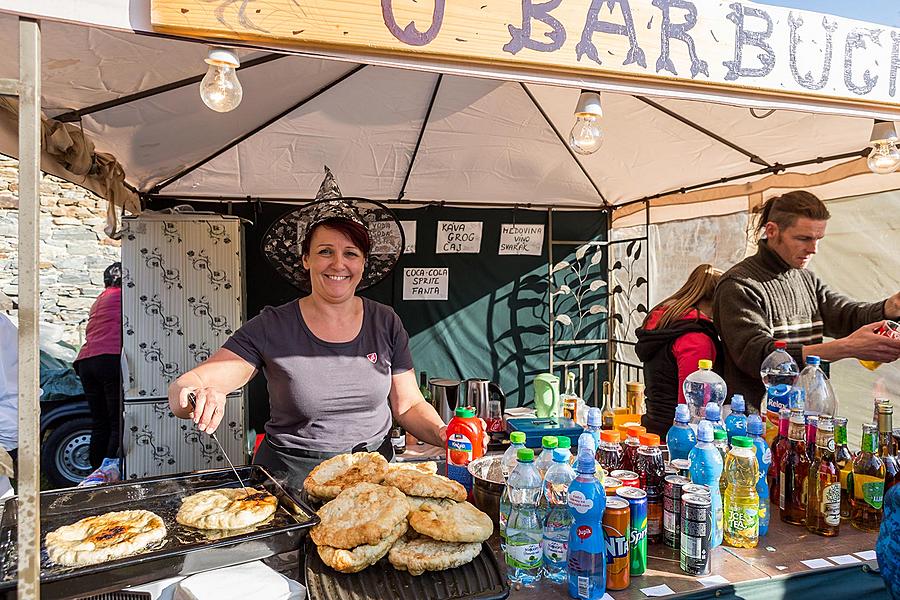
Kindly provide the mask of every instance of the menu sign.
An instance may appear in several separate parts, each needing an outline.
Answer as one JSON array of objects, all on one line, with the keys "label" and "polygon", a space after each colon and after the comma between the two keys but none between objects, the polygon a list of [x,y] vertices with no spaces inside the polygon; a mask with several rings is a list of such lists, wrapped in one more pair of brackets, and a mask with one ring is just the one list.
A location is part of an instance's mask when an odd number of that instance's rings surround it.
[{"label": "menu sign", "polygon": [[447,300],[448,294],[449,268],[444,267],[404,268],[403,287],[403,300]]}]

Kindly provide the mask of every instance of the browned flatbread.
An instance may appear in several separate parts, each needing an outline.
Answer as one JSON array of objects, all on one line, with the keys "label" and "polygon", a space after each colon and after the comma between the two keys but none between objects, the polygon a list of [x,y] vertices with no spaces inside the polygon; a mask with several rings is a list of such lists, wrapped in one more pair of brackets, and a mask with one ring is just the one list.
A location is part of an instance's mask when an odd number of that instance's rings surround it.
[{"label": "browned flatbread", "polygon": [[413,470],[428,474],[437,474],[437,463],[434,461],[425,461],[423,462],[396,462],[388,464],[388,473],[400,470]]},{"label": "browned flatbread", "polygon": [[180,524],[199,529],[221,530],[240,529],[250,527],[269,518],[277,508],[277,498],[265,491],[260,491],[253,488],[222,488],[202,491],[184,498],[175,519]]},{"label": "browned flatbread", "polygon": [[394,486],[409,496],[413,496],[437,498],[448,498],[460,502],[465,501],[467,496],[466,490],[461,484],[446,477],[410,469],[401,469],[388,472],[384,479],[384,484]]},{"label": "browned flatbread", "polygon": [[359,572],[367,567],[376,563],[387,554],[394,544],[407,530],[408,525],[406,521],[400,521],[385,539],[374,545],[361,545],[351,549],[340,549],[329,546],[317,546],[318,554],[325,563],[340,572],[347,573]]},{"label": "browned flatbread", "polygon": [[469,563],[481,552],[482,544],[477,542],[465,543],[438,541],[425,536],[414,539],[400,538],[389,551],[389,560],[394,567],[400,570],[407,570],[412,575],[417,576],[422,574],[426,571],[437,571],[456,567]]},{"label": "browned flatbread", "polygon": [[437,540],[451,542],[481,542],[489,538],[493,530],[493,523],[490,517],[466,501],[446,506],[435,506],[431,504],[423,504],[421,508],[409,515],[409,523],[417,532]]},{"label": "browned flatbread", "polygon": [[378,483],[382,482],[388,470],[388,462],[382,455],[376,452],[370,453],[342,454],[326,460],[315,467],[304,482],[304,488],[309,495],[324,500],[330,500],[336,497],[345,489],[361,482]]},{"label": "browned flatbread", "polygon": [[321,522],[310,530],[310,535],[314,543],[341,549],[351,549],[361,545],[376,545],[391,533],[398,524],[406,520],[409,510],[405,495],[396,488],[363,482],[346,489],[333,500],[324,505],[318,512]]},{"label": "browned flatbread", "polygon": [[162,519],[154,513],[144,510],[130,510],[111,512],[82,519],[72,524],[61,527],[47,534],[45,538],[45,544],[49,558],[59,564],[69,566],[82,566],[96,564],[118,559],[132,555],[165,538],[167,531]]}]

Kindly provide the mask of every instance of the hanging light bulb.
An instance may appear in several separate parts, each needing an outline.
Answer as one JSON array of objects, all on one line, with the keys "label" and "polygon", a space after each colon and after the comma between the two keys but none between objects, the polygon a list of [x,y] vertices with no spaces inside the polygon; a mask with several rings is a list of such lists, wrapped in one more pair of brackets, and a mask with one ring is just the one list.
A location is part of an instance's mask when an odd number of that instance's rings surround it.
[{"label": "hanging light bulb", "polygon": [[868,168],[875,174],[890,174],[897,170],[900,165],[900,150],[897,146],[898,137],[893,121],[875,120],[870,142],[874,147],[867,160]]},{"label": "hanging light bulb", "polygon": [[210,66],[200,85],[200,96],[206,106],[217,112],[227,112],[232,110],[240,104],[242,97],[242,88],[237,76],[236,70],[240,63],[235,52],[229,49],[220,47],[211,47],[205,62]]},{"label": "hanging light bulb", "polygon": [[569,145],[577,153],[587,155],[596,152],[602,144],[603,136],[599,122],[602,115],[602,111],[599,93],[582,89],[574,115],[576,120],[569,137]]}]

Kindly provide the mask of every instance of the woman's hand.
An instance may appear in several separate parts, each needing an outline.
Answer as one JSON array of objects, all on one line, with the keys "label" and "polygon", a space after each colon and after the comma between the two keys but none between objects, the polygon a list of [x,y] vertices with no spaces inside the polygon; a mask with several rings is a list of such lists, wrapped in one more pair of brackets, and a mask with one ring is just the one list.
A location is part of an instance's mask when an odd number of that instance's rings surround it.
[{"label": "woman's hand", "polygon": [[182,408],[188,408],[191,404],[190,394],[193,394],[193,405],[190,416],[200,431],[210,434],[214,433],[224,416],[226,398],[225,394],[208,387],[182,387],[179,393],[179,403]]},{"label": "woman's hand", "polygon": [[[483,453],[487,453],[488,446],[490,438],[490,435],[486,432],[487,426],[485,420],[479,418],[485,431],[485,434],[482,439]],[[448,437],[447,432],[447,426],[445,425],[439,428],[439,437],[442,439],[444,447],[446,447]]]}]

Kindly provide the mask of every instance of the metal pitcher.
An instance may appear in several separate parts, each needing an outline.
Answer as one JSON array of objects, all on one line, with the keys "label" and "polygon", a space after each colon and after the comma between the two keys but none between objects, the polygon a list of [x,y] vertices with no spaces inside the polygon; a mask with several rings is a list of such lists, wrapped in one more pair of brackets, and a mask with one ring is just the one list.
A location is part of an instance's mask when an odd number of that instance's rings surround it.
[{"label": "metal pitcher", "polygon": [[431,378],[428,383],[429,389],[431,393],[431,402],[437,412],[440,416],[444,423],[448,423],[453,417],[458,403],[460,383],[460,380],[437,378]]},{"label": "metal pitcher", "polygon": [[480,379],[474,378],[465,380],[465,405],[475,407],[476,411],[476,416],[486,420],[489,418],[489,403],[492,393],[498,395],[501,405],[501,415],[505,412],[506,404],[506,398],[504,393],[498,384],[485,379]]}]

